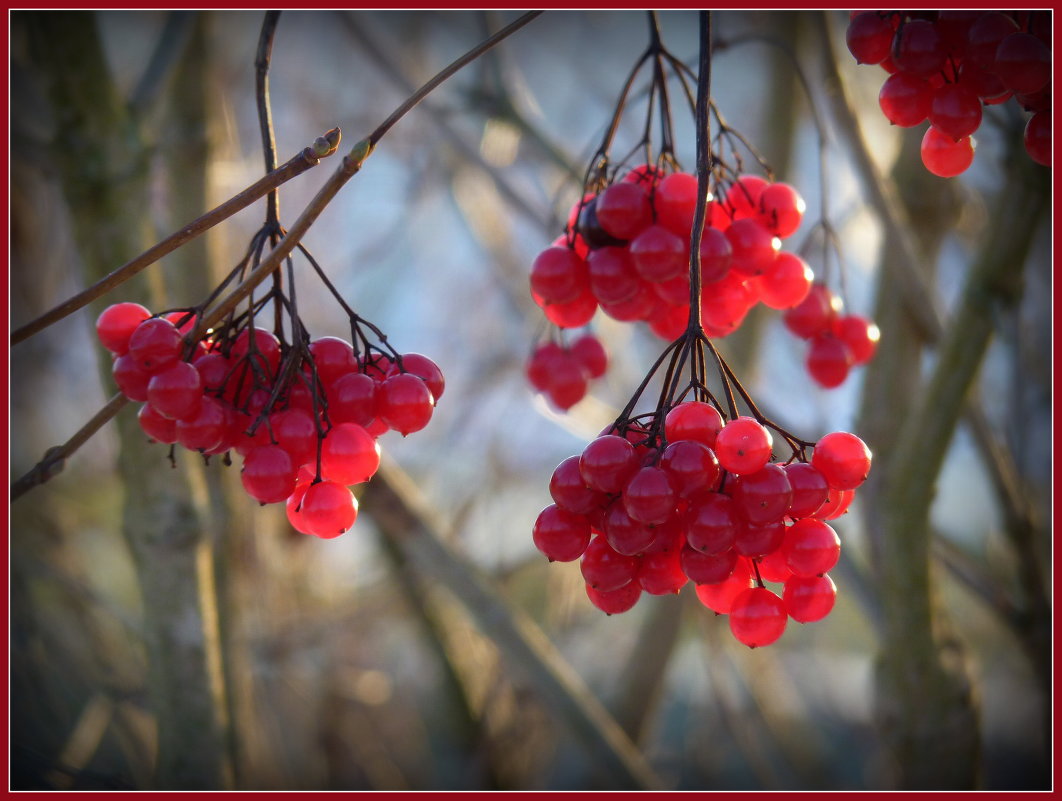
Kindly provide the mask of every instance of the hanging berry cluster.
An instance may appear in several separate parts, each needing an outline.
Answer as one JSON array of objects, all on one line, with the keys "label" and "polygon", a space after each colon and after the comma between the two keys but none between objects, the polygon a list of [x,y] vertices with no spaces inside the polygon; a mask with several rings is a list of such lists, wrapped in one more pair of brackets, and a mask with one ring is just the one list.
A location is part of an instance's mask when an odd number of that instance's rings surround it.
[{"label": "hanging berry cluster", "polygon": [[[359,505],[350,487],[370,480],[380,464],[379,436],[391,429],[405,435],[425,428],[444,389],[443,375],[435,362],[417,353],[398,354],[375,326],[356,315],[338,295],[307,251],[299,247],[350,317],[351,341],[329,336],[312,339],[297,313],[288,259],[289,292],[277,272],[269,290],[196,341],[193,337],[205,309],[228,282],[243,275],[250,257],[237,268],[202,307],[154,315],[140,304],[124,302],[105,308],[96,322],[97,339],[114,356],[112,375],[124,396],[142,404],[138,414],[139,424],[152,441],[185,447],[209,457],[234,451],[242,458],[241,479],[245,491],[261,504],[286,502],[287,518],[298,532],[328,539],[344,533],[355,523]],[[265,242],[280,231],[267,225],[256,237],[249,251],[257,262]],[[255,324],[268,315],[272,317],[271,329]]]},{"label": "hanging berry cluster", "polygon": [[[533,543],[552,561],[579,561],[589,601],[609,615],[630,610],[643,594],[674,594],[691,581],[701,602],[718,614],[728,614],[734,637],[750,646],[767,645],[781,637],[789,617],[802,623],[823,619],[833,607],[837,589],[828,573],[838,560],[841,542],[828,522],[844,514],[871,467],[871,452],[856,435],[836,430],[813,443],[799,439],[764,417],[706,336],[691,329],[668,347],[619,418],[579,453],[559,463],[548,486],[554,503],[542,510],[533,527]],[[660,398],[653,412],[632,413],[642,393],[669,354]],[[722,405],[706,386],[706,352],[717,363],[727,402]],[[751,413],[739,415],[734,389]],[[687,368],[691,378],[683,387],[682,376]]]},{"label": "hanging berry cluster", "polygon": [[[563,331],[588,325],[598,310],[620,322],[646,322],[653,332],[670,343],[686,328],[690,310],[690,242],[698,194],[698,177],[681,170],[674,154],[667,76],[669,68],[692,103],[688,68],[663,46],[651,25],[652,41],[629,77],[604,140],[587,168],[583,197],[571,208],[564,233],[534,259],[530,272],[530,294],[562,339]],[[775,310],[794,309],[811,295],[833,296],[798,253],[782,249],[783,241],[795,235],[803,220],[806,204],[796,188],[772,179],[770,168],[740,133],[728,125],[714,104],[708,104],[717,130],[712,146],[718,156],[713,165],[714,192],[707,199],[706,226],[699,244],[701,323],[709,336],[717,338],[736,332],[757,302]],[[834,325],[840,318],[838,297],[831,306],[835,317],[815,333],[808,364],[809,373],[825,388],[839,385],[851,368],[871,358],[877,331],[864,321],[864,337],[861,341],[855,324]],[[611,165],[609,152],[635,76],[644,64],[654,64],[644,137],[630,155],[640,154],[644,162],[632,168]],[[536,391],[545,392],[555,406],[566,410],[585,395],[586,389],[570,367],[558,367],[563,393],[550,392],[551,382],[536,381],[530,374],[539,372],[540,345],[528,365],[529,380]],[[661,120],[660,153],[654,160],[650,135],[655,106]],[[741,153],[751,154],[768,177],[746,172]]]},{"label": "hanging berry cluster", "polygon": [[1049,167],[1051,163],[1051,11],[949,10],[943,11],[853,11],[846,34],[848,49],[860,64],[879,64],[889,75],[879,92],[879,104],[888,121],[903,128],[917,126],[928,118],[930,124],[922,138],[921,155],[925,167],[936,176],[951,177],[965,172],[975,158],[972,136],[982,124],[983,106],[1005,103],[1012,98],[1029,115],[1024,132],[1024,146],[1031,160]]}]

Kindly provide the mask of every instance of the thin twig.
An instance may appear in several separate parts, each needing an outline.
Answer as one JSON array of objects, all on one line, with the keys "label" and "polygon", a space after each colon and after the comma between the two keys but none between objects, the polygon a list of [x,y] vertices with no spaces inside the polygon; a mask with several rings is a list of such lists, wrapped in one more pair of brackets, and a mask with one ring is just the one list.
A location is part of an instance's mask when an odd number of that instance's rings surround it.
[{"label": "thin twig", "polygon": [[16,345],[82,308],[126,281],[147,267],[241,210],[279,186],[315,166],[324,158],[335,152],[340,139],[340,130],[335,127],[277,169],[259,180],[225,202],[178,230],[92,285],[14,332],[11,338],[11,345]]}]

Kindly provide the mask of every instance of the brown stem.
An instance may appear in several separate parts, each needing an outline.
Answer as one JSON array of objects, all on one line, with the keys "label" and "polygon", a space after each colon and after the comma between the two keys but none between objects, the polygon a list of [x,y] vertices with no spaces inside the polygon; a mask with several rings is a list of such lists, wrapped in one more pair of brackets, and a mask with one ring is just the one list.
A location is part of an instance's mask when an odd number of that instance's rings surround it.
[{"label": "brown stem", "polygon": [[147,267],[241,210],[277,187],[317,165],[321,159],[334,153],[340,138],[340,130],[336,128],[328,132],[283,165],[220,205],[180,229],[76,295],[12,333],[11,345],[18,344],[78,310],[120,285]]}]

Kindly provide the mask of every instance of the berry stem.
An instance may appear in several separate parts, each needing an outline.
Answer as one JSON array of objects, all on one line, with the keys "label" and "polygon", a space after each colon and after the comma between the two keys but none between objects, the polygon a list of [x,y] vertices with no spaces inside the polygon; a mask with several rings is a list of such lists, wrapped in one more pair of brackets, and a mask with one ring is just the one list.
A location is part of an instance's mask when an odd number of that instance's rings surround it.
[{"label": "berry stem", "polygon": [[696,162],[698,193],[691,235],[689,272],[690,282],[690,308],[687,329],[687,337],[700,337],[703,333],[701,314],[701,278],[700,245],[705,224],[709,183],[713,162],[711,147],[711,128],[709,112],[711,71],[711,11],[699,11],[700,32],[699,64],[695,120],[697,126],[696,145]]},{"label": "berry stem", "polygon": [[[256,95],[256,102],[263,145],[263,154],[266,172],[272,172],[276,167],[276,148],[269,93],[268,73],[273,42],[280,11],[267,11],[263,20],[255,59]],[[279,192],[274,188],[267,196],[266,223],[279,223]]]}]

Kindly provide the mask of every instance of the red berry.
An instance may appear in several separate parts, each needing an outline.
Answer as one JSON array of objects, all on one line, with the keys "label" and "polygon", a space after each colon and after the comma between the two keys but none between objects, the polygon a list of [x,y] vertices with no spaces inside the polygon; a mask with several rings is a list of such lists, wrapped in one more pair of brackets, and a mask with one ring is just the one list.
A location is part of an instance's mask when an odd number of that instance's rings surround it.
[{"label": "red berry", "polygon": [[774,236],[758,219],[750,217],[736,220],[724,233],[732,249],[730,264],[731,269],[745,276],[762,274],[770,265],[777,253]]},{"label": "red berry", "polygon": [[[718,282],[728,275],[733,257],[733,249],[727,236],[719,228],[707,228],[703,230],[699,251],[702,284]],[[686,276],[686,287],[684,296],[679,299],[688,302],[689,296],[688,276]]]},{"label": "red berry", "polygon": [[553,405],[559,409],[566,411],[585,397],[588,387],[588,375],[586,369],[577,357],[569,351],[562,349],[552,362],[545,393]]},{"label": "red berry", "polygon": [[350,343],[338,337],[325,336],[311,341],[308,347],[319,381],[326,385],[330,385],[341,376],[357,369],[357,361]]},{"label": "red berry", "polygon": [[932,173],[941,177],[953,177],[965,171],[974,159],[974,144],[969,136],[957,140],[931,125],[925,132],[921,145],[921,155],[924,166]]},{"label": "red berry", "polygon": [[610,592],[616,590],[633,581],[638,575],[640,563],[638,557],[621,554],[612,548],[603,536],[594,536],[579,560],[581,572],[587,585],[600,592]]},{"label": "red berry", "polygon": [[430,420],[434,409],[434,400],[425,382],[420,378],[409,373],[402,373],[392,376],[380,383],[377,393],[377,409],[380,419],[390,427],[404,436],[424,428]]},{"label": "red berry", "polygon": [[1026,151],[1032,160],[1039,164],[1050,167],[1052,162],[1051,137],[1051,114],[1048,110],[1036,112],[1029,120],[1024,131],[1024,143]]},{"label": "red berry", "polygon": [[635,297],[645,282],[638,274],[628,251],[625,247],[602,247],[590,252],[587,261],[591,290],[600,304],[617,304]]},{"label": "red berry", "polygon": [[702,604],[718,614],[726,614],[730,612],[735,597],[745,590],[753,586],[753,574],[750,560],[742,557],[737,559],[733,572],[724,581],[714,584],[698,584],[695,590],[696,595]]},{"label": "red berry", "polygon": [[692,500],[686,514],[687,532],[687,545],[703,553],[719,553],[731,548],[742,525],[739,514],[732,498],[719,492],[705,492]]},{"label": "red berry", "polygon": [[226,435],[229,422],[229,418],[222,403],[211,396],[204,396],[198,412],[194,417],[177,421],[176,429],[177,442],[189,450],[208,451],[218,446]]},{"label": "red berry", "polygon": [[551,561],[573,561],[581,556],[589,544],[591,535],[590,524],[584,516],[578,515],[551,504],[541,511],[533,527],[533,540],[536,547]]},{"label": "red berry", "polygon": [[852,356],[844,341],[830,334],[821,334],[811,340],[806,362],[807,369],[812,378],[820,385],[826,388],[834,388],[845,382],[853,362]]},{"label": "red berry", "polygon": [[547,303],[566,303],[574,300],[589,288],[589,275],[586,262],[570,249],[562,247],[550,247],[540,253],[532,264],[530,277],[531,291]]},{"label": "red berry", "polygon": [[846,33],[846,42],[850,52],[859,64],[879,64],[889,55],[894,33],[894,29],[888,20],[873,11],[864,11],[851,18]]},{"label": "red berry", "polygon": [[622,613],[632,608],[637,602],[643,591],[639,582],[634,581],[616,590],[605,592],[598,591],[586,584],[586,591],[587,595],[592,604],[602,611],[609,615]]},{"label": "red berry", "polygon": [[774,552],[782,545],[785,537],[786,529],[781,519],[763,524],[747,523],[740,527],[735,537],[734,548],[739,555],[752,558],[765,556]]},{"label": "red berry", "polygon": [[787,564],[794,575],[807,577],[822,574],[833,568],[839,557],[841,544],[835,530],[823,521],[813,518],[807,518],[797,521],[788,529],[782,547],[782,551]]},{"label": "red berry", "polygon": [[304,527],[298,530],[325,539],[334,538],[349,530],[356,520],[359,508],[356,498],[346,486],[332,481],[322,480],[307,487],[297,511],[300,524]]},{"label": "red berry", "polygon": [[555,469],[550,481],[550,493],[556,505],[574,514],[589,515],[607,504],[607,495],[588,487],[583,479],[579,469],[579,457],[573,455],[562,461]]},{"label": "red berry", "polygon": [[823,284],[812,284],[804,300],[784,313],[783,321],[787,329],[800,338],[809,339],[819,334],[831,330],[841,308],[840,298],[836,296]]},{"label": "red berry", "polygon": [[128,354],[144,372],[153,375],[177,363],[180,359],[183,342],[179,331],[171,322],[163,318],[150,318],[139,324],[130,337]]},{"label": "red berry", "polygon": [[246,357],[252,362],[256,370],[266,373],[270,376],[275,376],[281,359],[281,351],[279,339],[270,331],[266,329],[255,327],[253,331],[253,342],[251,329],[245,328],[238,334],[233,344],[230,355],[233,361]]},{"label": "red berry", "polygon": [[654,595],[663,595],[677,593],[688,583],[688,578],[682,569],[679,551],[653,551],[642,555],[637,579],[644,591]]},{"label": "red berry", "polygon": [[598,307],[598,302],[588,284],[586,289],[572,301],[561,303],[551,303],[545,304],[536,299],[548,320],[561,328],[575,328],[588,324],[593,317]]},{"label": "red berry", "polygon": [[626,438],[611,434],[593,439],[585,448],[580,456],[579,465],[581,475],[588,486],[594,489],[611,494],[619,494],[639,467],[638,460],[632,445]]},{"label": "red berry", "polygon": [[727,471],[740,475],[754,473],[762,469],[770,459],[772,447],[772,438],[770,431],[753,418],[742,416],[730,421],[723,427],[716,438],[715,452],[721,466]]},{"label": "red berry", "polygon": [[[725,204],[733,212],[731,220],[735,221],[756,216],[760,196],[764,189],[769,185],[767,180],[757,175],[746,174],[738,177],[726,193]],[[715,227],[727,227],[725,225]]]},{"label": "red berry", "polygon": [[785,469],[778,465],[769,463],[757,472],[741,476],[727,486],[727,490],[733,499],[738,510],[747,522],[757,524],[764,524],[780,520],[789,510],[793,492]]},{"label": "red berry", "polygon": [[273,444],[252,448],[245,456],[240,476],[242,485],[249,495],[263,504],[276,503],[286,500],[295,489],[296,468],[287,452],[282,448]]},{"label": "red berry", "polygon": [[806,577],[794,576],[786,580],[783,595],[783,601],[789,617],[801,623],[813,622],[825,618],[833,609],[837,592],[835,584],[828,575]]},{"label": "red berry", "polygon": [[684,440],[694,440],[702,443],[710,448],[715,445],[717,435],[723,426],[723,418],[719,411],[711,404],[699,401],[685,401],[672,408],[665,417],[665,435],[668,442],[672,443]]},{"label": "red berry", "polygon": [[353,423],[367,427],[377,418],[377,402],[378,382],[363,372],[350,372],[338,378],[329,390],[328,397],[328,415],[332,424]]},{"label": "red berry", "polygon": [[120,391],[130,400],[144,402],[148,400],[147,390],[151,376],[141,368],[135,358],[127,353],[115,359],[112,365],[112,375]]},{"label": "red berry", "polygon": [[800,462],[794,462],[784,466],[793,492],[789,509],[787,513],[792,518],[797,519],[812,516],[826,502],[829,492],[829,487],[824,476],[811,464]]},{"label": "red berry", "polygon": [[647,193],[641,185],[634,183],[618,183],[610,186],[599,195],[595,205],[596,216],[601,228],[610,235],[621,240],[630,240],[636,237],[641,231],[652,223],[652,211]]},{"label": "red berry", "polygon": [[946,84],[933,92],[929,116],[931,126],[957,140],[974,133],[982,122],[982,108],[980,99],[973,89],[962,83]]},{"label": "red berry", "polygon": [[832,489],[845,490],[854,490],[864,482],[870,470],[872,458],[870,450],[860,438],[848,432],[832,432],[821,438],[815,445],[812,458],[812,465],[823,474]]},{"label": "red berry", "polygon": [[321,444],[321,477],[348,486],[368,481],[376,472],[380,463],[380,448],[375,438],[363,427],[354,423],[346,423],[333,426]]},{"label": "red berry", "polygon": [[871,360],[876,350],[880,337],[880,330],[877,325],[865,318],[855,315],[847,315],[839,318],[837,322],[837,337],[845,343],[852,357],[853,366],[863,364]]},{"label": "red berry", "polygon": [[100,342],[106,349],[118,355],[123,355],[128,352],[130,338],[137,327],[144,321],[151,317],[150,311],[139,304],[130,302],[122,302],[107,307],[98,317],[95,326],[97,335]]},{"label": "red berry", "polygon": [[940,71],[944,66],[947,56],[947,50],[933,22],[920,19],[907,21],[897,34],[897,38],[893,50],[893,57],[896,65],[900,71],[924,77]]},{"label": "red berry", "polygon": [[744,590],[733,599],[730,609],[729,620],[732,633],[738,641],[753,648],[768,645],[780,638],[785,629],[788,617],[784,603],[776,594],[765,588],[753,587]]},{"label": "red berry", "polygon": [[757,570],[762,580],[769,582],[785,582],[792,576],[792,572],[786,563],[780,547],[775,549],[771,552],[759,557],[755,561]]},{"label": "red berry", "polygon": [[679,498],[691,498],[704,491],[715,489],[721,473],[720,467],[713,451],[703,443],[693,440],[678,440],[669,444],[661,455],[659,466],[668,473]]},{"label": "red berry", "polygon": [[847,512],[855,494],[855,490],[837,490],[830,487],[826,502],[810,516],[822,520],[833,520],[842,516]]},{"label": "red berry", "polygon": [[656,282],[668,280],[688,270],[688,241],[673,233],[662,225],[656,224],[646,228],[630,242],[629,251],[635,270],[644,280]]},{"label": "red berry", "polygon": [[161,415],[149,404],[144,403],[138,413],[138,421],[145,434],[153,441],[166,444],[176,443],[176,421]]},{"label": "red berry", "polygon": [[718,553],[708,554],[694,549],[687,544],[680,550],[680,563],[684,572],[689,579],[697,584],[717,584],[727,579],[733,572],[738,559],[738,554],[732,548]]},{"label": "red berry", "polygon": [[982,14],[970,27],[968,31],[965,58],[983,68],[994,72],[996,54],[1000,43],[1008,36],[1019,31],[1019,26],[1010,16],[999,11],[989,11]]},{"label": "red berry", "polygon": [[759,278],[760,300],[769,307],[775,309],[788,309],[799,305],[807,296],[813,284],[814,274],[809,265],[799,255],[786,251],[779,251],[771,263]]},{"label": "red berry", "polygon": [[604,347],[598,339],[591,334],[586,334],[573,342],[569,347],[570,352],[576,357],[590,378],[599,378],[606,373],[608,365],[608,356]]},{"label": "red berry", "polygon": [[765,187],[759,198],[759,220],[771,234],[782,239],[789,237],[799,228],[806,208],[805,202],[795,188],[783,182],[777,182]]},{"label": "red berry", "polygon": [[603,517],[604,534],[610,545],[619,553],[629,555],[635,555],[643,553],[653,545],[657,537],[657,532],[646,524],[633,520],[627,512],[624,504],[621,499],[617,499],[606,510]]},{"label": "red berry", "polygon": [[445,380],[442,372],[438,365],[428,357],[418,353],[407,353],[401,355],[402,370],[399,369],[397,361],[388,368],[387,375],[391,376],[403,371],[410,373],[422,379],[427,385],[432,395],[435,404],[437,404],[445,389]]},{"label": "red berry", "polygon": [[638,470],[624,488],[622,497],[625,508],[631,518],[636,521],[651,525],[662,523],[674,514],[677,495],[668,472],[659,467],[647,466]]},{"label": "red berry", "polygon": [[190,417],[196,414],[204,396],[201,376],[197,368],[187,362],[178,362],[170,367],[151,376],[147,386],[147,400],[156,411],[166,417],[176,420]]},{"label": "red berry", "polygon": [[696,176],[687,173],[677,172],[666,176],[657,186],[653,196],[653,200],[658,222],[672,232],[685,240],[689,239],[695,212],[698,182]]}]

